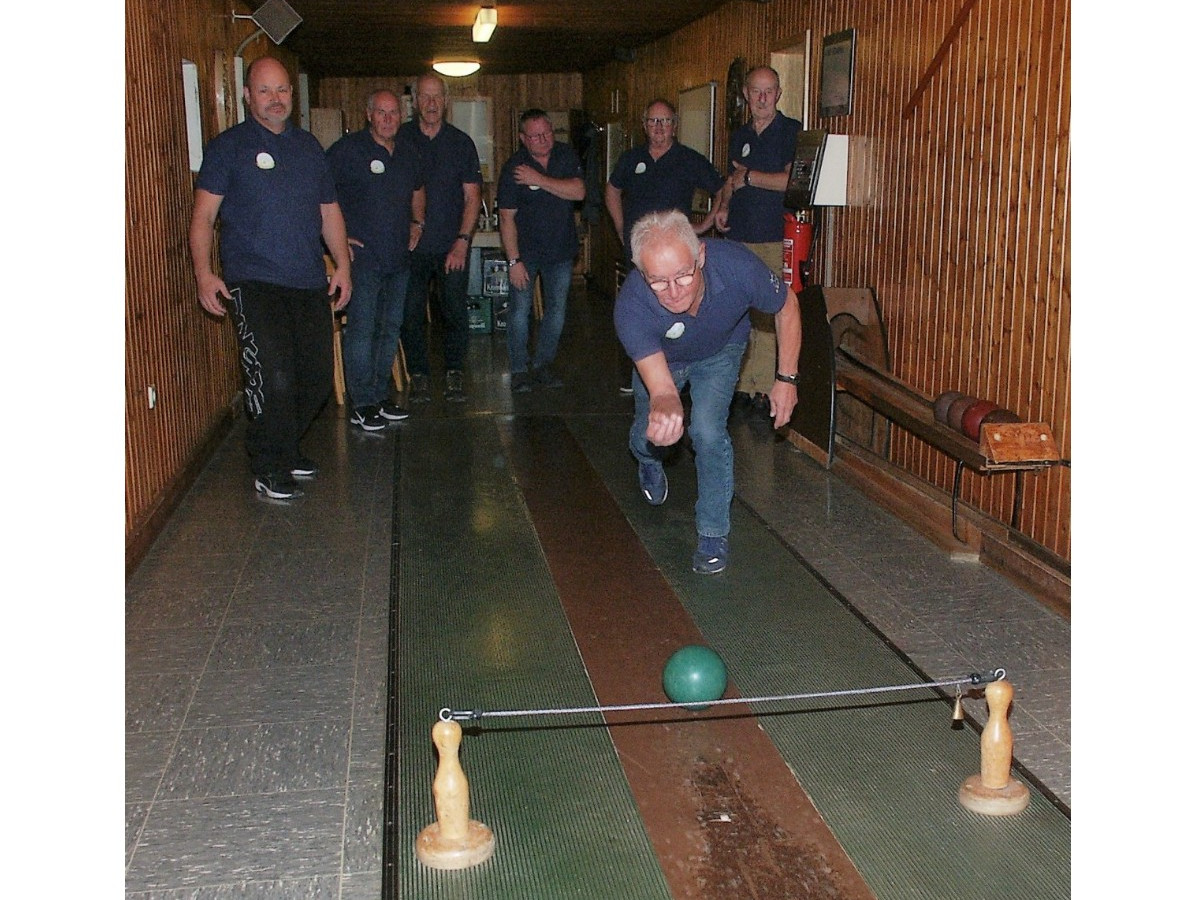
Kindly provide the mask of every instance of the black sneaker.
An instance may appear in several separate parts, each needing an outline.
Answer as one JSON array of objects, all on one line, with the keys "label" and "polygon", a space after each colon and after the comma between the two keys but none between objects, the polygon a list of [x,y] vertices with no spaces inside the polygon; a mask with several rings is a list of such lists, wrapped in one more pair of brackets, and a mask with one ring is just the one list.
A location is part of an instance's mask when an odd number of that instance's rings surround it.
[{"label": "black sneaker", "polygon": [[548,388],[559,388],[563,386],[563,380],[548,367],[548,366],[535,369],[533,373],[533,379],[534,383],[540,386]]},{"label": "black sneaker", "polygon": [[422,403],[431,401],[432,397],[429,384],[429,376],[426,374],[412,374],[409,389],[409,396],[410,402],[417,403]]},{"label": "black sneaker", "polygon": [[464,373],[459,370],[448,370],[446,374],[447,384],[445,395],[446,399],[453,402],[462,402],[466,400],[466,394],[464,388]]},{"label": "black sneaker", "polygon": [[511,375],[510,385],[512,393],[529,393],[532,389],[532,380],[529,372],[516,372]]},{"label": "black sneaker", "polygon": [[304,456],[300,456],[290,470],[291,475],[295,477],[312,478],[316,477],[319,470],[317,463],[310,459]]},{"label": "black sneaker", "polygon": [[403,406],[389,402],[385,402],[379,405],[378,415],[391,422],[403,421],[410,416],[409,411]]},{"label": "black sneaker", "polygon": [[364,431],[371,432],[382,430],[387,427],[387,421],[380,415],[377,407],[365,406],[354,409],[350,416],[350,423]]},{"label": "black sneaker", "polygon": [[290,474],[269,474],[255,477],[254,487],[256,491],[272,499],[290,499],[303,496],[303,491]]}]

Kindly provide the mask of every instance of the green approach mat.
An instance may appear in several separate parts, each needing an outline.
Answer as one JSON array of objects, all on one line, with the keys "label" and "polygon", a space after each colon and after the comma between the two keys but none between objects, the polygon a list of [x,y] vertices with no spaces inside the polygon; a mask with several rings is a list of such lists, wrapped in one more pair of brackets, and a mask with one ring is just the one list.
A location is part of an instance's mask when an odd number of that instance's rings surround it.
[{"label": "green approach mat", "polygon": [[399,638],[398,786],[397,895],[404,898],[551,900],[654,900],[671,896],[600,715],[562,727],[465,729],[459,756],[469,783],[470,815],[492,829],[497,843],[493,858],[468,870],[444,871],[427,868],[414,857],[413,840],[435,817],[431,787],[438,760],[430,735],[441,707],[499,709],[595,706],[596,700],[522,500],[513,482],[493,419],[412,419],[398,438],[393,536],[399,564],[393,574]]},{"label": "green approach mat", "polygon": [[[1047,900],[1070,897],[1070,819],[1034,788],[1029,808],[1014,816],[990,818],[964,809],[956,799],[963,779],[980,771],[980,740],[973,728],[952,729],[948,706],[933,689],[760,707],[759,721],[879,900]],[[670,492],[667,505],[651,509],[636,490],[636,466],[627,448],[629,419],[572,418],[570,429],[710,645],[721,654],[741,696],[769,696],[913,684],[924,680],[833,594],[763,523],[734,499],[729,570],[721,576],[705,578],[690,572],[690,558],[694,545],[695,470],[688,452],[680,452],[668,469]],[[1003,666],[1005,660],[979,660],[980,671]],[[965,672],[934,672],[931,679],[961,676]]]}]

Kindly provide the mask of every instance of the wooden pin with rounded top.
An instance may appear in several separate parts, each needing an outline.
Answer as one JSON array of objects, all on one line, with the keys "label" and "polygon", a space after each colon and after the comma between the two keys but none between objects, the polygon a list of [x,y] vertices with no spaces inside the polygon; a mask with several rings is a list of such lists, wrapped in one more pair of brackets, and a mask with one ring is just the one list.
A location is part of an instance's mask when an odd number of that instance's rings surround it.
[{"label": "wooden pin with rounded top", "polygon": [[981,814],[997,816],[1016,814],[1026,808],[1030,800],[1029,790],[1023,783],[1011,777],[1013,742],[1008,716],[1014,690],[1010,682],[999,679],[988,684],[985,691],[989,712],[989,718],[981,734],[981,773],[966,778],[959,790],[959,801],[965,807]]},{"label": "wooden pin with rounded top", "polygon": [[446,870],[464,869],[480,864],[492,856],[495,846],[494,834],[487,826],[469,818],[469,796],[467,779],[457,756],[463,731],[457,721],[441,720],[433,727],[432,735],[439,754],[439,762],[433,784],[434,803],[437,821],[422,830],[415,840],[415,850],[418,860],[432,868]]}]

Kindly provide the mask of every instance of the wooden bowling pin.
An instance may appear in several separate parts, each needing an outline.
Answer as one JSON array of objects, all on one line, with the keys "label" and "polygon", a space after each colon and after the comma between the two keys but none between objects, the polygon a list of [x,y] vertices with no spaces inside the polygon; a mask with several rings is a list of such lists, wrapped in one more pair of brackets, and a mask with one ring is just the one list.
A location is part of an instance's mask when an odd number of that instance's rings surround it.
[{"label": "wooden bowling pin", "polygon": [[1008,716],[1013,694],[1011,682],[1001,679],[989,683],[985,690],[989,713],[989,718],[981,734],[981,770],[979,775],[972,775],[963,782],[959,790],[959,802],[967,808],[985,815],[1011,815],[1020,812],[1028,805],[1030,798],[1028,788],[1022,783],[1011,777],[1013,742]]},{"label": "wooden bowling pin", "polygon": [[493,854],[495,843],[493,834],[487,826],[469,818],[469,796],[467,779],[457,757],[462,735],[461,727],[456,721],[439,721],[433,728],[433,740],[439,752],[439,762],[433,784],[434,803],[437,821],[421,831],[415,842],[415,850],[418,860],[432,868],[447,870],[468,868],[486,861]]}]

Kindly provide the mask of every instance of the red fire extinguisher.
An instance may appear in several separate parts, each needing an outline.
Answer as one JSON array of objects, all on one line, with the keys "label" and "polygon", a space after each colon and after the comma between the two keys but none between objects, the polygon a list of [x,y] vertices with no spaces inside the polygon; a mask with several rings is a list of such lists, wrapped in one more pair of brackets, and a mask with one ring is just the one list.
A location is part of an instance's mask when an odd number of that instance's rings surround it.
[{"label": "red fire extinguisher", "polygon": [[798,211],[784,210],[784,230],[782,244],[782,276],[795,293],[799,294],[804,287],[804,277],[806,265],[809,261],[813,243],[814,231],[810,210],[805,209]]}]

